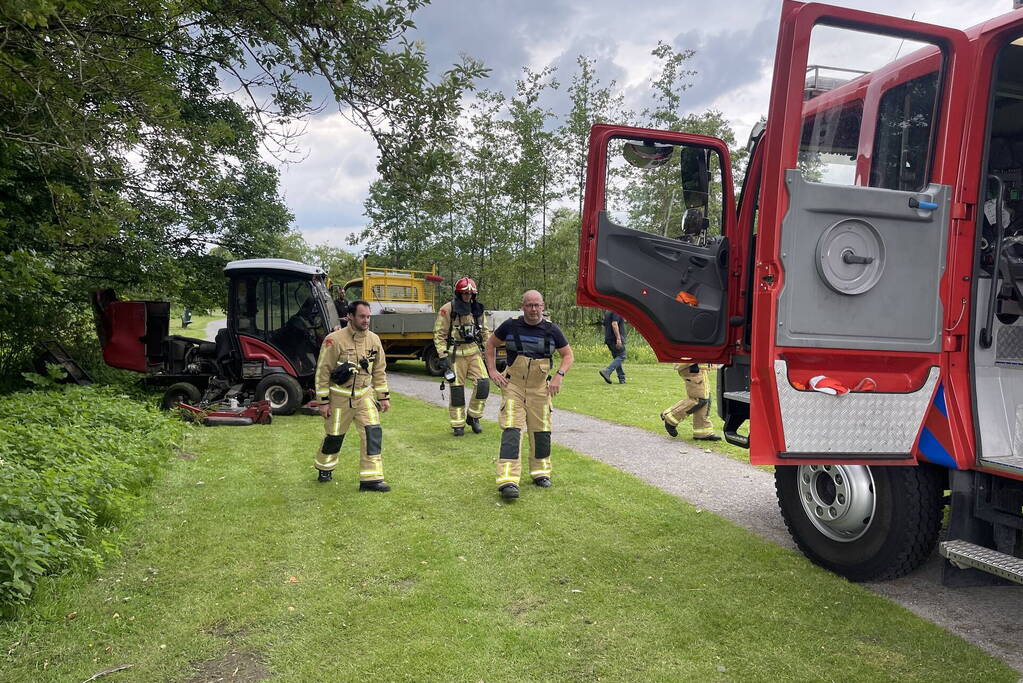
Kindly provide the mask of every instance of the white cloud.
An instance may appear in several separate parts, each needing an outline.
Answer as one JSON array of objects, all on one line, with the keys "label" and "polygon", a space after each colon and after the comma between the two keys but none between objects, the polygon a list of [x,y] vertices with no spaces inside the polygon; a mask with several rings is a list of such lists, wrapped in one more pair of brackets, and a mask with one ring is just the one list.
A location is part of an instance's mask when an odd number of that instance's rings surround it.
[{"label": "white cloud", "polygon": [[[509,96],[523,64],[537,70],[551,61],[573,66],[576,53],[598,58],[605,85],[613,77],[631,100],[626,104],[640,110],[649,90],[646,85],[658,65],[650,53],[659,40],[699,50],[693,65],[701,74],[684,101],[698,112],[712,107],[723,111],[741,143],[761,115],[767,112],[780,0],[680,0],[672,3],[626,2],[619,0],[528,0],[491,2],[482,13],[478,0],[436,0],[415,15],[418,31],[411,37],[424,40],[435,72],[443,71],[461,52],[481,58],[494,72],[480,87],[504,89]],[[374,178],[377,152],[371,138],[336,113],[311,119],[304,136],[298,140],[300,161],[281,168],[281,180],[286,202],[296,217],[296,225],[311,243],[325,242],[347,248],[346,236],[364,227],[363,203]],[[837,0],[831,4],[901,17],[962,29],[1010,11],[1011,0]],[[558,72],[563,92],[567,90],[572,70]]]},{"label": "white cloud", "polygon": [[371,137],[338,114],[311,119],[304,135],[297,140],[297,156],[301,161],[284,165],[281,169],[281,184],[286,202],[295,215],[297,227],[302,231],[323,229],[333,225],[350,225],[362,220],[363,205],[370,183],[377,177],[376,170],[377,149]]},{"label": "white cloud", "polygon": [[320,245],[325,244],[355,253],[359,253],[361,245],[357,244],[353,245],[349,244],[349,238],[363,230],[363,225],[346,227],[334,226],[301,229],[300,231],[308,244],[313,245]]}]

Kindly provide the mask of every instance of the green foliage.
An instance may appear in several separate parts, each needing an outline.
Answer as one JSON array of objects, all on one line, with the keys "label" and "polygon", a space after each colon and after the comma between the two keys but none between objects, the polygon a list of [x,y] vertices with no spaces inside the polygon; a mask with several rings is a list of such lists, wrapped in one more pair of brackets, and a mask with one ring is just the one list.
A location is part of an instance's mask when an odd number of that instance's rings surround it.
[{"label": "green foliage", "polygon": [[485,70],[471,61],[455,66],[431,83],[423,49],[403,38],[412,25],[409,17],[425,0],[393,0],[308,3],[297,0],[257,0],[252,4],[221,0],[82,0],[57,4],[46,0],[18,0],[0,5],[0,266],[0,378],[14,375],[39,336],[84,336],[89,326],[68,323],[87,307],[90,289],[115,286],[123,296],[174,300],[199,310],[223,306],[223,266],[227,259],[272,256],[283,250],[292,217],[279,197],[277,170],[260,153],[287,154],[302,120],[320,109],[307,90],[315,81],[326,82],[342,114],[374,136],[380,148],[379,170],[394,186],[408,186],[443,163],[462,94]]},{"label": "green foliage", "polygon": [[29,598],[37,581],[44,575],[59,573],[77,565],[95,569],[114,547],[105,539],[112,524],[124,519],[131,511],[140,491],[149,483],[181,437],[182,423],[152,407],[109,390],[68,386],[65,390],[29,391],[0,397],[0,610]]},{"label": "green foliage", "polygon": [[[555,485],[549,490],[524,485],[520,501],[505,505],[494,491],[494,460],[502,435],[495,422],[453,447],[445,409],[396,395],[384,420],[384,471],[394,490],[384,495],[357,493],[358,437],[349,431],[332,484],[316,484],[311,455],[323,434],[322,420],[303,415],[274,419],[274,425],[192,431],[188,445],[196,459],[176,459],[153,491],[153,505],[131,532],[133,550],[94,581],[50,581],[17,621],[0,622],[0,669],[9,681],[84,681],[97,672],[131,662],[125,681],[245,680],[240,665],[256,661],[258,675],[290,681],[809,681],[1017,681],[1018,674],[972,645],[872,592],[816,567],[796,552],[779,547],[632,476],[555,444]],[[665,437],[665,448],[632,455],[676,471],[682,458]],[[625,386],[608,387],[589,369],[606,413],[617,412]],[[565,387],[584,382],[584,373],[571,371]],[[656,421],[657,399],[646,404]],[[671,389],[682,391],[676,374]]]},{"label": "green foliage", "polygon": [[[625,109],[622,91],[615,81],[603,86],[596,76],[596,61],[581,55],[567,89],[569,111],[555,111],[544,106],[562,86],[553,67],[524,70],[513,95],[490,91],[479,92],[460,121],[457,150],[450,166],[422,181],[416,193],[383,178],[372,186],[365,210],[370,223],[352,242],[369,246],[370,263],[403,268],[426,268],[435,263],[448,283],[465,274],[474,277],[481,287],[481,299],[489,309],[515,309],[525,288],[539,288],[555,320],[581,324],[584,316],[575,305],[578,245],[589,132],[593,124],[603,122],[683,131],[719,137],[731,148],[733,180],[740,178],[745,151],[735,145],[735,136],[720,112],[686,113],[684,95],[696,73],[685,66],[694,54],[660,42],[651,55],[660,65],[659,74],[650,82],[652,105],[639,116]],[[683,210],[665,211],[666,204],[682,205],[677,160],[652,176],[657,187],[650,187],[649,177],[624,183],[631,213],[643,216],[649,227],[681,222]],[[721,215],[721,179],[717,177],[712,187],[711,215]]]}]

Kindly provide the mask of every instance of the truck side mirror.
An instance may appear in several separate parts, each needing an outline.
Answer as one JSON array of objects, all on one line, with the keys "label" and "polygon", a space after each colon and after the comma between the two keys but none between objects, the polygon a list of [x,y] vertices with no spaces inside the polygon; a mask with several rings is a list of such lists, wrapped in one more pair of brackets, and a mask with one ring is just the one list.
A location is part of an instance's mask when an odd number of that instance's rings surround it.
[{"label": "truck side mirror", "polygon": [[689,209],[705,209],[709,204],[710,171],[708,161],[709,150],[696,147],[680,147],[680,172],[685,206]]},{"label": "truck side mirror", "polygon": [[674,151],[674,146],[656,143],[628,142],[623,145],[623,156],[630,165],[642,169],[651,169],[660,167],[667,163]]}]

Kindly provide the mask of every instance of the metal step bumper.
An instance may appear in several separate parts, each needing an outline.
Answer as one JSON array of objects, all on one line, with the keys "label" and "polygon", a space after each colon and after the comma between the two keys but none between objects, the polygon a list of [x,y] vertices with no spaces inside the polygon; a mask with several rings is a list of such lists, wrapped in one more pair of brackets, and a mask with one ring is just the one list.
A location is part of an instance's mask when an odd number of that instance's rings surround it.
[{"label": "metal step bumper", "polygon": [[939,543],[939,554],[943,557],[947,558],[952,565],[960,569],[974,568],[1023,585],[1023,559],[961,540],[951,540]]}]

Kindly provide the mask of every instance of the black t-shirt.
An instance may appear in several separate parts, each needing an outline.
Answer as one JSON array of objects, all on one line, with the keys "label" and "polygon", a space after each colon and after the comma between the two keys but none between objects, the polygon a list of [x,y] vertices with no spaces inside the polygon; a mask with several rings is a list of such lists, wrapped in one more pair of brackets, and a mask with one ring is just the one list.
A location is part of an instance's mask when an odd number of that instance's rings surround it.
[{"label": "black t-shirt", "polygon": [[518,355],[524,355],[528,358],[540,359],[550,357],[555,349],[562,348],[568,345],[568,341],[558,326],[551,322],[543,320],[537,325],[530,325],[521,316],[504,321],[494,332],[494,335],[506,344],[509,365],[514,362]]},{"label": "black t-shirt", "polygon": [[613,346],[616,342],[616,338],[611,325],[612,322],[617,322],[622,342],[624,344],[626,340],[625,320],[619,315],[611,311],[607,311],[604,317],[603,324],[605,336],[605,343]]}]

